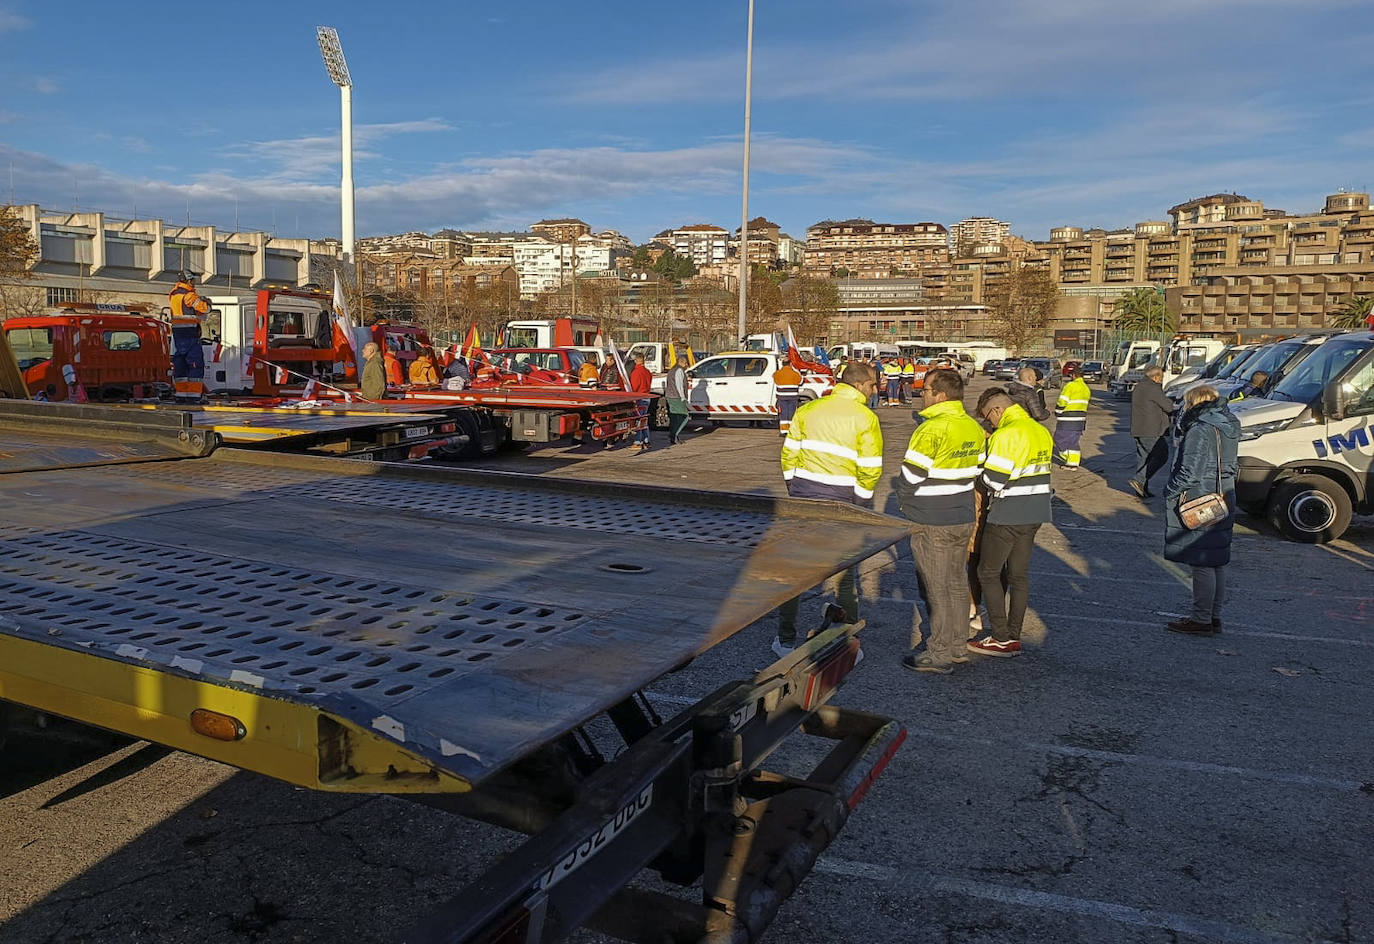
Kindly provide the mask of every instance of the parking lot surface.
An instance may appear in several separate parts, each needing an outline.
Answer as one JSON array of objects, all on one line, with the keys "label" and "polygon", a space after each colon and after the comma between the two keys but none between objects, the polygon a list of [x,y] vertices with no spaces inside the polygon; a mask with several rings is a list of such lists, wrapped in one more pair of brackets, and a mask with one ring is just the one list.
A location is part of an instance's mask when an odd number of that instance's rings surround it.
[{"label": "parking lot surface", "polygon": [[[865,660],[838,697],[842,703],[896,717],[908,727],[908,742],[771,928],[767,940],[898,942],[1357,942],[1374,940],[1374,897],[1369,894],[1374,827],[1374,521],[1359,518],[1342,540],[1326,546],[1289,544],[1259,519],[1240,517],[1221,635],[1181,638],[1162,629],[1187,606],[1188,575],[1162,558],[1162,499],[1142,502],[1124,488],[1134,460],[1126,403],[1106,399],[1096,387],[1080,472],[1055,471],[1055,524],[1041,530],[1031,569],[1031,607],[1021,659],[976,659],[949,677],[917,675],[899,665],[924,610],[907,547],[867,561],[860,580]],[[292,942],[385,940],[454,893],[518,843],[520,837],[399,800],[317,795],[207,761],[54,720],[45,730],[20,730],[0,755],[0,942]],[[696,428],[675,448],[659,433],[649,453],[554,448],[507,454],[476,466],[620,482],[782,494],[776,428]],[[651,695],[666,715],[770,662],[771,616],[659,682]],[[891,484],[914,423],[910,407],[880,409],[887,461],[877,507],[896,514]],[[787,745],[777,765],[802,764],[805,747]],[[802,610],[814,613],[828,592],[818,587]],[[642,619],[655,620],[654,600],[644,600]]]}]

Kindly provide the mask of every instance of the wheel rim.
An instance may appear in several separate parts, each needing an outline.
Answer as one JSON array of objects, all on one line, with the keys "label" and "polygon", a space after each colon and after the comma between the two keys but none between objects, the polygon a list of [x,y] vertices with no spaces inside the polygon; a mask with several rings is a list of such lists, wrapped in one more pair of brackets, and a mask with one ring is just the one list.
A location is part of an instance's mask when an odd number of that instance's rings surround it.
[{"label": "wheel rim", "polygon": [[1295,496],[1290,503],[1288,517],[1293,526],[1302,532],[1312,534],[1322,532],[1331,526],[1336,516],[1336,506],[1329,497],[1318,491],[1308,491]]}]

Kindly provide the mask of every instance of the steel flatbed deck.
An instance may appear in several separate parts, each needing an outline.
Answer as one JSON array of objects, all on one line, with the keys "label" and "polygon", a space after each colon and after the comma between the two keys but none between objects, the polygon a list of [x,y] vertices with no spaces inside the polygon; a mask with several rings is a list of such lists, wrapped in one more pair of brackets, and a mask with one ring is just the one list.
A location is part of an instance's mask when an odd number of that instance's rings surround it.
[{"label": "steel flatbed deck", "polygon": [[[319,790],[399,794],[534,835],[486,876],[400,937],[407,942],[552,942],[586,922],[630,940],[720,941],[754,940],[840,828],[903,739],[892,720],[826,704],[858,661],[860,623],[827,623],[794,653],[753,677],[729,682],[671,720],[661,719],[640,691],[666,673],[726,640],[783,601],[906,537],[904,523],[846,505],[334,459],[224,448],[177,410],[150,414],[141,428],[117,408],[0,406],[0,699],[130,734]],[[834,744],[814,771],[802,779],[767,773],[760,765],[785,739],[804,732]],[[625,888],[648,865],[677,885],[700,883],[700,903]],[[604,753],[583,727],[599,717],[624,744]]]},{"label": "steel flatbed deck", "polygon": [[[31,473],[0,478],[0,499],[7,511],[0,539],[0,646],[37,641],[55,679],[73,657],[102,659],[331,713],[466,784],[473,784],[721,641],[841,567],[870,556],[906,534],[898,522],[841,506],[746,496],[595,485],[514,475],[387,467],[337,460],[220,451],[205,459]],[[238,743],[220,759],[258,769]],[[0,658],[0,684],[29,661]],[[310,784],[331,789],[359,789],[359,782],[346,777]]]}]

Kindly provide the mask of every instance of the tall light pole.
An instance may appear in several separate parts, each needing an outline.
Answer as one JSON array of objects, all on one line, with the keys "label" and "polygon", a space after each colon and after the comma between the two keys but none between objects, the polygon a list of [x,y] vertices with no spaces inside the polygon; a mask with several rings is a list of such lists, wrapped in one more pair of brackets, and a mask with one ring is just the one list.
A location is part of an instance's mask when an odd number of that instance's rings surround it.
[{"label": "tall light pole", "polygon": [[354,198],[352,129],[352,81],[336,29],[320,25],[317,29],[317,40],[330,78],[341,90],[341,136],[342,158],[341,199],[342,237],[345,268],[350,271],[354,263],[355,249]]},{"label": "tall light pole", "polygon": [[748,254],[749,183],[750,171],[750,138],[752,83],[752,57],[754,10],[754,0],[749,0],[748,13],[744,126],[743,178],[742,193],[742,220],[740,242],[738,335],[742,344],[746,336],[747,283],[749,271]]}]

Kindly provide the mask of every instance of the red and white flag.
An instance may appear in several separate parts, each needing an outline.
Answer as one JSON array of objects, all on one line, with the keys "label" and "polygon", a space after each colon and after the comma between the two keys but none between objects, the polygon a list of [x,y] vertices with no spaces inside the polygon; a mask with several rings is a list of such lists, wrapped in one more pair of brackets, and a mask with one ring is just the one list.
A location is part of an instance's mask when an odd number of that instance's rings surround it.
[{"label": "red and white flag", "polygon": [[616,365],[619,375],[622,389],[626,391],[630,390],[630,380],[628,371],[624,360],[619,350],[612,339],[608,343],[610,352]]}]

